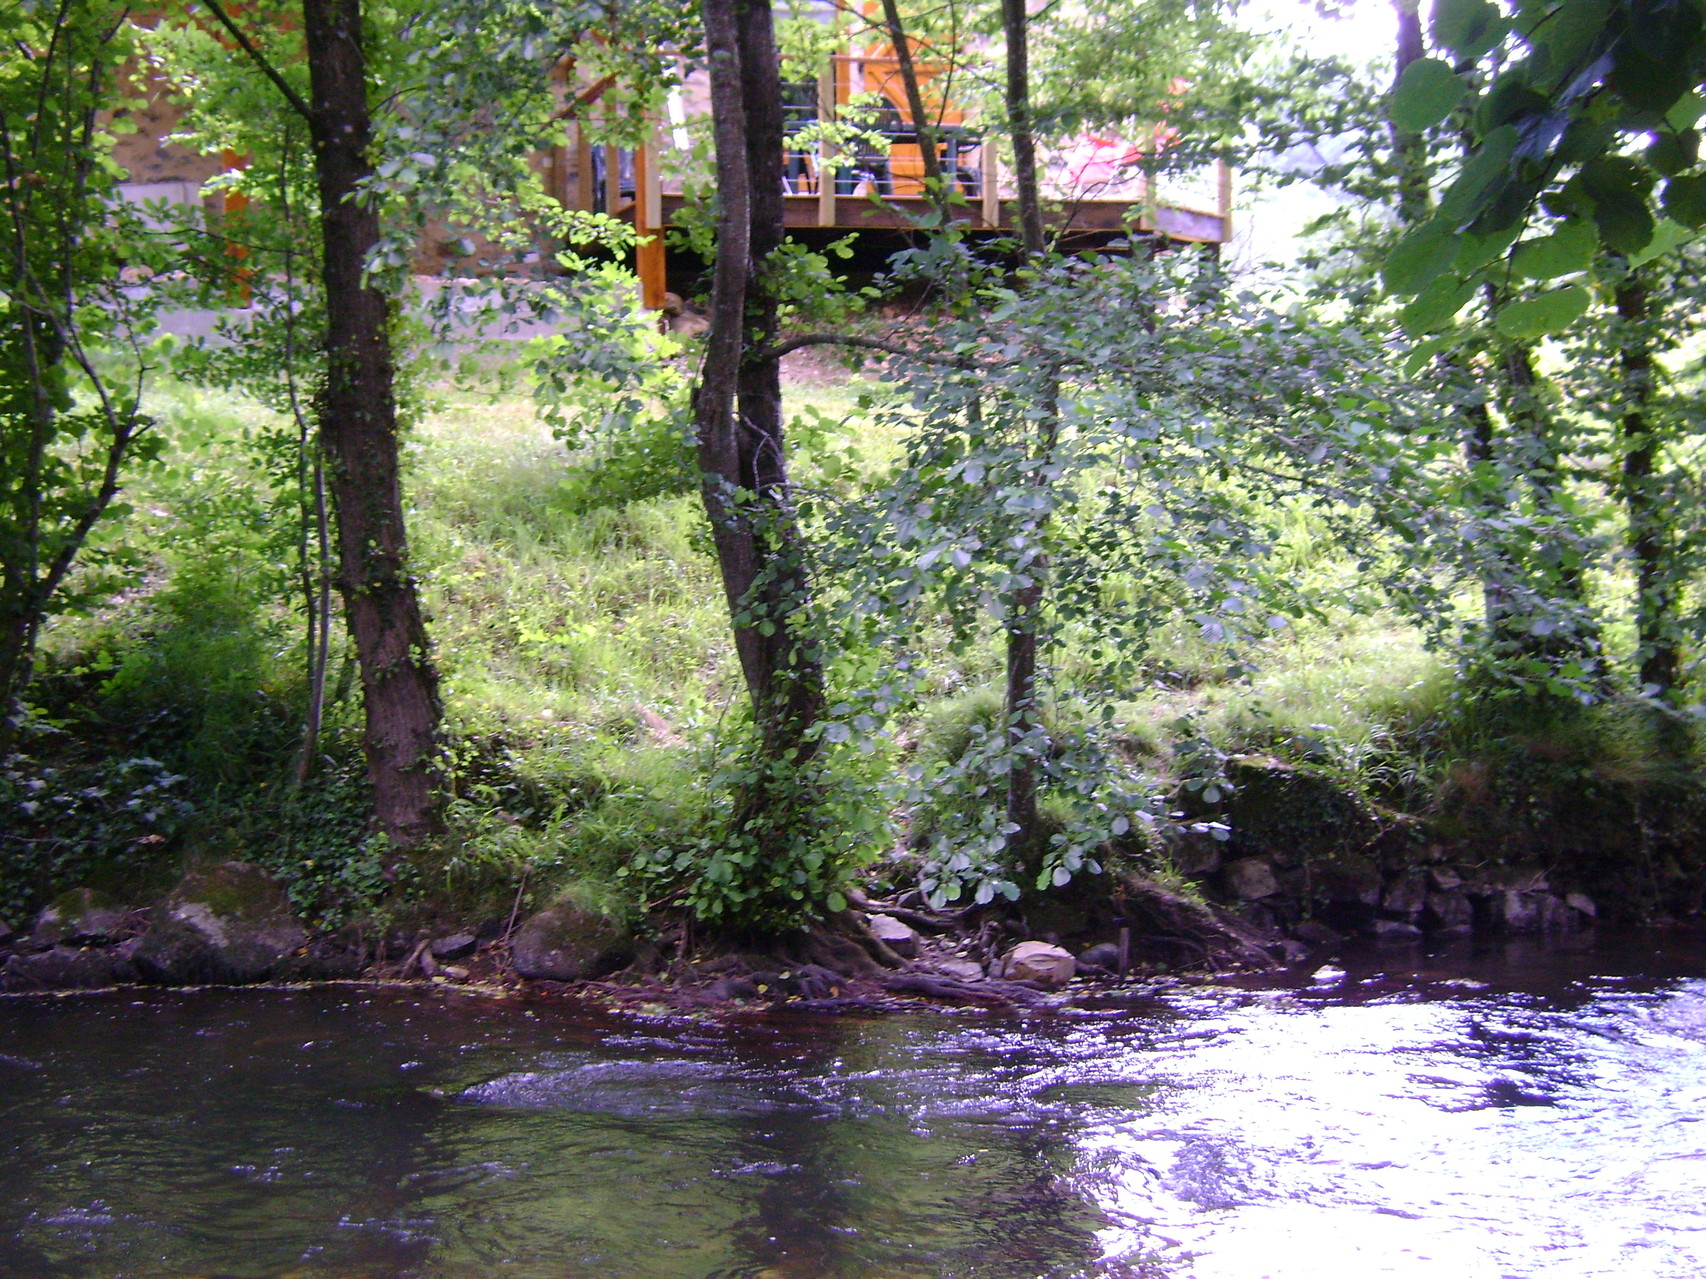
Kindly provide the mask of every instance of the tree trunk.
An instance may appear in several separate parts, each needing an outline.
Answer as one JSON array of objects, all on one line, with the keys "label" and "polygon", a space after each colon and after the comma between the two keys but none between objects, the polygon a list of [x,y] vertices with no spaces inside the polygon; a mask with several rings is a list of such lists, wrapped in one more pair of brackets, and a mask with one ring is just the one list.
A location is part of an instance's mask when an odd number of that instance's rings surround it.
[{"label": "tree trunk", "polygon": [[1027,258],[1040,255],[1046,247],[1037,175],[1034,130],[1028,90],[1028,14],[1025,0],[1001,0],[1006,56],[1005,102],[1014,154],[1015,187],[1020,218],[1021,242]]},{"label": "tree trunk", "polygon": [[364,281],[365,265],[381,238],[377,208],[360,193],[372,171],[360,0],[303,0],[304,35],[312,89],[312,133],[319,194],[327,317],[327,373],[319,404],[320,428],[338,526],[341,594],[360,669],[365,703],[365,745],[377,827],[398,851],[412,847],[433,831],[440,712],[436,677],[414,580],[409,573],[400,480],[388,299]]},{"label": "tree trunk", "polygon": [[720,210],[710,329],[695,408],[702,490],[764,759],[797,768],[809,762],[817,748],[807,732],[822,714],[823,679],[820,661],[802,627],[809,596],[801,539],[788,496],[778,360],[751,360],[747,352],[772,346],[777,327],[777,302],[764,276],[765,261],[783,238],[783,112],[771,14],[768,5],[730,0],[704,0]]},{"label": "tree trunk", "polygon": [[1623,411],[1618,425],[1623,454],[1619,481],[1636,579],[1635,603],[1639,677],[1643,690],[1667,699],[1673,694],[1681,665],[1681,655],[1676,636],[1676,584],[1672,579],[1665,537],[1666,516],[1657,468],[1661,442],[1651,412],[1656,379],[1651,344],[1648,284],[1636,268],[1624,262],[1614,295],[1619,321],[1618,360]]}]

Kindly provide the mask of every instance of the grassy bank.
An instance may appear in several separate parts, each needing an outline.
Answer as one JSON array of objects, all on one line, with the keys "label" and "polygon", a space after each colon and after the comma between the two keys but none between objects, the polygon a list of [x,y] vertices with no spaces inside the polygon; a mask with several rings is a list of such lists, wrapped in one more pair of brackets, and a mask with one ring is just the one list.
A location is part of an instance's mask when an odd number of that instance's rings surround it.
[{"label": "grassy bank", "polygon": [[[286,500],[289,425],[236,398],[168,385],[157,402],[173,446],[166,464],[138,480],[93,563],[118,585],[93,611],[60,619],[46,639],[37,722],[0,795],[18,816],[0,889],[0,915],[15,924],[56,890],[91,881],[138,893],[165,884],[188,858],[242,858],[273,868],[304,912],[321,923],[376,912],[488,916],[565,890],[612,913],[636,918],[668,891],[666,879],[630,873],[662,848],[686,849],[712,829],[721,799],[712,777],[743,694],[702,515],[675,437],[663,430],[616,450],[569,452],[522,395],[440,390],[422,412],[408,447],[411,529],[443,681],[452,771],[445,840],[397,875],[365,839],[356,681],[340,635],[334,647],[329,727],[307,784],[292,784],[306,685],[294,512]],[[1230,756],[1254,752],[1320,769],[1381,807],[1435,818],[1469,842],[1534,810],[1562,788],[1693,774],[1689,751],[1626,705],[1535,714],[1469,695],[1412,626],[1372,596],[1346,595],[1354,568],[1323,532],[1299,514],[1274,552],[1309,592],[1333,603],[1234,656],[1182,622],[1160,628],[1113,699],[1118,763],[1156,795],[1191,777],[1200,798]],[[943,633],[924,637],[929,676],[862,768],[865,780],[953,750],[971,723],[991,719],[1001,658],[993,638],[956,648]],[[795,473],[812,485],[854,486],[895,451],[858,411],[863,384],[819,376],[794,380],[789,403],[801,420]],[[929,822],[891,799],[879,845]],[[1164,872],[1157,852],[1134,839],[1124,854]],[[916,873],[915,854],[899,852],[881,875]],[[1070,673],[1081,660],[1069,647],[1055,658]]]}]

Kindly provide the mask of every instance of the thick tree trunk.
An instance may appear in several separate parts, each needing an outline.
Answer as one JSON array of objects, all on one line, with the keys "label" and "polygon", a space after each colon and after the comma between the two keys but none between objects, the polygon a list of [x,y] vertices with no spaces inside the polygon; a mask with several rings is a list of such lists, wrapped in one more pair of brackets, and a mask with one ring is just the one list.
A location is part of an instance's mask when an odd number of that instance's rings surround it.
[{"label": "thick tree trunk", "polygon": [[752,361],[747,353],[774,345],[778,306],[764,276],[765,261],[783,238],[783,113],[770,7],[738,0],[704,0],[720,210],[711,322],[695,410],[703,493],[741,662],[766,760],[804,766],[817,750],[807,732],[821,715],[824,694],[821,663],[802,627],[809,591],[799,531],[790,504],[785,461],[779,363],[773,358]]},{"label": "thick tree trunk", "polygon": [[1676,584],[1672,579],[1665,537],[1666,514],[1657,473],[1660,441],[1650,412],[1656,379],[1651,346],[1648,286],[1637,268],[1624,264],[1622,278],[1615,287],[1615,303],[1620,323],[1618,360],[1624,409],[1618,425],[1623,455],[1619,486],[1627,524],[1627,538],[1636,576],[1635,600],[1639,679],[1644,689],[1666,698],[1673,693],[1681,667],[1681,654],[1676,635]]},{"label": "thick tree trunk", "polygon": [[1015,187],[1020,218],[1021,241],[1026,256],[1040,255],[1046,247],[1037,174],[1034,129],[1029,93],[1028,60],[1028,16],[1026,0],[1002,0],[1006,61],[1005,103],[1014,154]]},{"label": "thick tree trunk", "polygon": [[388,299],[363,279],[366,262],[381,238],[378,211],[360,192],[372,172],[360,0],[303,0],[304,34],[312,88],[312,132],[320,201],[327,316],[327,374],[319,405],[320,430],[338,524],[341,591],[361,673],[365,706],[365,745],[377,827],[399,851],[412,847],[433,830],[440,712],[437,684],[415,582],[410,575],[401,492]]}]

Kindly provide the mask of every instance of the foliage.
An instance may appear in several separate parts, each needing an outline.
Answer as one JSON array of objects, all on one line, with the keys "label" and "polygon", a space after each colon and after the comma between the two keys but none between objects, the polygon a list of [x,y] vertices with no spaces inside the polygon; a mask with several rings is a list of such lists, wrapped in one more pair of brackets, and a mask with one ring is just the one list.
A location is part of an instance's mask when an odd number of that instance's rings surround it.
[{"label": "foliage", "polygon": [[98,599],[105,584],[98,572],[72,573],[99,521],[123,512],[115,503],[123,480],[161,447],[139,400],[148,363],[142,344],[164,294],[153,274],[167,263],[139,216],[115,196],[121,173],[111,157],[110,113],[120,106],[119,77],[129,50],[123,6],[101,0],[24,0],[0,13],[0,41],[9,52],[0,66],[0,353],[0,758],[8,751],[21,714],[17,698],[29,681],[37,638],[48,616]]}]

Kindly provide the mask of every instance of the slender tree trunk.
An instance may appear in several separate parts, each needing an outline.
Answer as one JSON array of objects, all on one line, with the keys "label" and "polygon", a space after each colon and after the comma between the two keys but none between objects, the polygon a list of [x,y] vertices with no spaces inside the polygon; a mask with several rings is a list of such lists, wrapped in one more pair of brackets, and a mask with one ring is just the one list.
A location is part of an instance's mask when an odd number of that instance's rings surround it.
[{"label": "slender tree trunk", "polygon": [[936,129],[928,117],[909,41],[896,0],[882,0],[886,30],[895,52],[897,64],[915,131],[922,162],[926,194],[944,227],[950,216],[949,194],[943,181]]},{"label": "slender tree trunk", "polygon": [[[777,327],[777,302],[764,277],[764,262],[783,237],[783,112],[770,6],[733,0],[704,0],[720,210],[710,329],[695,407],[702,489],[739,654],[766,760],[798,768],[810,762],[817,748],[807,732],[822,714],[822,665],[802,626],[809,596],[801,539],[789,499],[784,447],[779,365],[775,358],[753,360],[748,352],[772,346]],[[748,800],[762,808],[763,795]]]},{"label": "slender tree trunk", "polygon": [[1623,411],[1619,424],[1621,450],[1620,491],[1627,524],[1627,538],[1636,576],[1635,602],[1639,676],[1643,688],[1667,699],[1673,693],[1681,667],[1681,655],[1676,636],[1676,586],[1672,578],[1666,544],[1662,489],[1657,472],[1661,439],[1651,413],[1655,386],[1655,370],[1651,347],[1649,286],[1637,268],[1622,262],[1622,276],[1615,288],[1615,304],[1620,323],[1618,360]]},{"label": "slender tree trunk", "polygon": [[371,134],[359,0],[303,0],[304,35],[312,88],[312,131],[319,192],[327,314],[327,371],[318,411],[338,526],[341,593],[361,672],[366,714],[365,744],[377,827],[399,851],[412,847],[434,829],[434,794],[439,771],[437,738],[441,711],[434,668],[415,583],[409,572],[401,489],[387,297],[364,280],[365,265],[381,239],[377,208],[360,193],[371,172]]},{"label": "slender tree trunk", "polygon": [[1028,14],[1025,0],[1002,0],[1006,61],[1005,103],[1014,154],[1015,187],[1020,217],[1021,242],[1026,256],[1040,255],[1046,247],[1037,174],[1034,127],[1029,96],[1028,58]]},{"label": "slender tree trunk", "polygon": [[[1010,757],[1006,812],[1011,844],[1025,857],[1034,853],[1039,842],[1038,773],[1047,742],[1037,706],[1037,667],[1041,610],[1046,592],[1047,561],[1039,543],[1043,530],[1039,525],[1032,559],[1020,569],[1029,580],[1013,592],[1007,627],[1004,710]],[[1028,260],[1041,256],[1046,247],[1036,169],[1035,146],[1028,87],[1028,17],[1025,0],[1002,0],[1007,67],[1005,102],[1015,159],[1015,181],[1023,253]],[[1043,466],[1052,450],[1058,384],[1051,375],[1042,393],[1047,403],[1031,481],[1045,483]]]},{"label": "slender tree trunk", "polygon": [[[1398,217],[1404,226],[1418,225],[1427,219],[1431,211],[1427,164],[1427,144],[1421,135],[1402,131],[1389,118],[1388,124],[1398,176]],[[1394,0],[1393,5],[1397,20],[1397,41],[1394,78],[1394,86],[1411,64],[1425,57],[1425,52],[1419,0]]]}]

